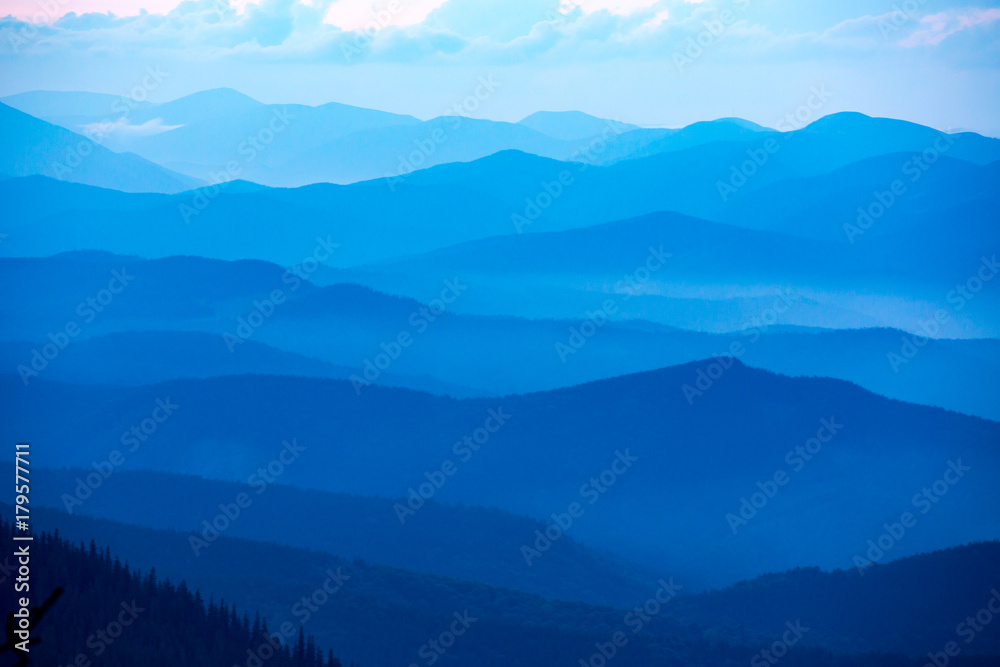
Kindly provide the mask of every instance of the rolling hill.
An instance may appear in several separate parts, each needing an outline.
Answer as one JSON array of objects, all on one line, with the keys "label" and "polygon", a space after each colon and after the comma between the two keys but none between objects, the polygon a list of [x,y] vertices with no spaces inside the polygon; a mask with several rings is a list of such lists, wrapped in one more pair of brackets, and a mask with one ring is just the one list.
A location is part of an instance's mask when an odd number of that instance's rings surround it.
[{"label": "rolling hill", "polygon": [[[206,532],[204,521],[213,522],[222,505],[230,503],[243,492],[253,500],[225,532],[228,537],[276,543],[330,554],[349,560],[360,558],[366,562],[519,590],[563,600],[626,607],[645,601],[648,587],[654,587],[659,575],[606,553],[590,549],[568,538],[559,542],[536,567],[525,568],[519,550],[523,535],[545,527],[542,522],[489,509],[448,505],[428,500],[413,514],[400,514],[396,504],[408,507],[408,498],[375,498],[306,490],[280,483],[261,486],[258,478],[252,485],[155,472],[120,469],[106,479],[92,495],[81,502],[66,501],[64,493],[72,497],[78,484],[94,469],[34,469],[34,503],[71,513],[158,529],[175,530],[195,537],[198,555],[212,550],[212,542],[197,543]],[[283,526],[280,536],[273,529],[278,523]]]},{"label": "rolling hill", "polygon": [[[491,399],[457,400],[372,385],[359,392],[346,381],[249,376],[172,382],[142,387],[79,387],[36,380],[26,389],[17,377],[6,376],[2,436],[11,441],[32,441],[35,466],[85,466],[107,459],[112,450],[127,446],[129,467],[243,480],[280,453],[283,441],[293,438],[306,449],[301,466],[288,466],[280,483],[351,494],[398,497],[443,466],[458,468],[434,495],[435,500],[493,507],[564,525],[574,539],[657,568],[666,563],[696,589],[798,566],[845,567],[905,511],[920,518],[892,550],[893,558],[996,536],[998,423],[880,398],[842,381],[781,377],[735,363],[721,371],[703,362],[535,394]],[[945,498],[919,499],[920,492],[946,477]],[[568,525],[562,517],[576,501],[586,512]],[[135,442],[129,430],[146,420],[145,440]],[[177,406],[164,420],[162,402]],[[742,507],[752,495],[759,507]]]},{"label": "rolling hill", "polygon": [[13,177],[40,175],[129,192],[180,192],[196,186],[202,181],[176,173],[131,153],[115,153],[89,138],[40,120],[4,104],[0,104],[0,139],[3,147],[0,151],[0,173]]},{"label": "rolling hill", "polygon": [[[168,379],[252,373],[350,378],[462,397],[541,391],[728,354],[748,364],[789,375],[824,376],[849,380],[881,395],[997,419],[1000,415],[988,389],[1000,363],[996,340],[946,339],[923,341],[896,329],[820,330],[787,326],[830,316],[813,298],[763,293],[745,309],[737,302],[719,302],[711,308],[688,303],[687,307],[736,323],[731,332],[707,333],[630,320],[602,323],[609,298],[625,316],[649,305],[633,292],[580,292],[577,301],[566,301],[563,320],[466,315],[493,296],[459,270],[444,274],[436,288],[434,313],[424,304],[349,284],[318,287],[296,274],[265,262],[223,262],[190,257],[145,261],[96,253],[76,253],[52,258],[0,260],[0,274],[8,297],[0,307],[2,355],[8,373],[21,374],[29,385],[36,378],[87,384],[147,384]],[[104,306],[87,304],[113,281],[116,272],[135,278]],[[957,313],[939,330],[941,336],[966,334],[959,325],[966,320]],[[401,335],[410,342],[387,363],[379,356],[395,350]],[[64,345],[52,362],[38,356],[57,343]],[[586,278],[594,286],[614,280],[600,275]],[[77,325],[71,344],[66,325]],[[989,305],[981,298],[967,310]],[[635,249],[621,245],[622,259]],[[439,269],[451,269],[442,258]],[[544,285],[539,277],[528,284]]]},{"label": "rolling hill", "polygon": [[[637,666],[674,661],[697,666],[734,667],[758,657],[790,627],[801,629],[799,638],[782,659],[789,665],[827,665],[831,667],[916,667],[955,636],[952,623],[987,603],[995,576],[994,545],[975,545],[890,563],[861,581],[879,592],[878,600],[848,572],[793,571],[749,582],[710,595],[689,596],[679,580],[663,578],[644,604],[656,613],[553,601],[511,590],[335,558],[325,554],[221,536],[200,558],[192,558],[183,534],[73,516],[40,507],[36,518],[41,529],[56,530],[67,542],[97,542],[90,558],[96,562],[112,556],[144,570],[155,568],[156,581],[185,582],[180,594],[198,588],[202,600],[219,598],[242,609],[259,609],[273,632],[289,621],[292,638],[299,625],[346,660],[369,664],[402,663],[435,655],[428,642],[457,618],[470,618],[468,642],[459,635],[446,655],[454,661],[500,667],[514,661],[527,666],[568,666],[597,653],[617,631],[628,639],[615,656],[618,664]],[[949,663],[965,667],[984,667],[996,662],[996,629],[989,625]],[[795,612],[812,610],[808,595],[831,592],[852,613],[834,617],[825,609],[814,622]],[[761,614],[743,625],[729,625],[741,612],[725,603],[746,604],[748,595],[755,595],[750,607]],[[912,580],[938,576],[939,565],[950,566],[941,584],[926,588],[912,587]],[[823,645],[867,645],[870,653],[832,654]],[[334,592],[312,606],[295,603],[325,586]],[[707,625],[697,625],[690,617],[714,609],[719,614]],[[907,605],[907,617],[892,621],[880,609],[897,614],[900,605]],[[855,635],[859,611],[872,622]],[[911,658],[876,647],[902,645]],[[56,572],[43,571],[44,582],[58,583]],[[148,590],[152,577],[148,574],[143,583]],[[942,596],[942,585],[954,586]],[[902,627],[899,637],[889,634]],[[366,640],[375,633],[379,642]]]}]

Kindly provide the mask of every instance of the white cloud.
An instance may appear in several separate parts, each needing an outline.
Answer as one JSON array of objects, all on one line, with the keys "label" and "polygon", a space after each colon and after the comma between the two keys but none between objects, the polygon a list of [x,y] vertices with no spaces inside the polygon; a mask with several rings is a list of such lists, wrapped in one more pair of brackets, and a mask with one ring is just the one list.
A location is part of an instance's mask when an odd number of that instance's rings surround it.
[{"label": "white cloud", "polygon": [[324,18],[325,23],[335,26],[343,30],[360,31],[371,28],[377,31],[389,25],[400,27],[417,25],[423,22],[431,12],[444,4],[448,0],[381,0],[375,3],[368,0],[337,0],[329,6]]},{"label": "white cloud", "polygon": [[617,15],[629,15],[638,11],[649,9],[658,3],[658,0],[577,0],[573,2],[566,0],[569,3],[579,7],[585,13],[589,13],[604,10]]},{"label": "white cloud", "polygon": [[141,124],[130,124],[126,118],[121,118],[112,123],[98,122],[81,126],[81,130],[89,136],[102,136],[109,135],[113,136],[136,137],[151,136],[182,127],[181,125],[165,125],[161,118],[152,119]]},{"label": "white cloud", "polygon": [[[666,61],[723,8],[737,7],[734,0],[378,0],[241,0],[231,0],[233,9],[219,10],[221,0],[186,0],[165,14],[148,13],[125,17],[96,14],[69,15],[37,31],[42,35],[17,51],[18,55],[94,52],[127,57],[131,54],[177,53],[179,58],[208,59],[230,56],[253,62],[354,64],[362,62],[452,64],[538,62],[588,63],[620,58]],[[887,17],[862,16],[836,22],[822,30],[806,32],[781,28],[780,8],[754,3],[736,13],[739,22],[728,27],[722,37],[707,48],[706,60],[741,62],[761,58],[800,60],[819,57],[871,56],[904,46],[935,47],[947,41],[948,53],[966,60],[986,57],[987,50],[968,47],[960,54],[953,35],[997,23],[1000,9],[948,10],[931,15],[911,17],[888,38],[879,33],[879,23]],[[341,45],[358,43],[358,32],[370,31],[358,56],[347,62]],[[17,35],[21,24],[0,18],[0,32]],[[0,53],[13,51],[9,37],[0,33]],[[977,30],[978,45],[985,31]]]}]

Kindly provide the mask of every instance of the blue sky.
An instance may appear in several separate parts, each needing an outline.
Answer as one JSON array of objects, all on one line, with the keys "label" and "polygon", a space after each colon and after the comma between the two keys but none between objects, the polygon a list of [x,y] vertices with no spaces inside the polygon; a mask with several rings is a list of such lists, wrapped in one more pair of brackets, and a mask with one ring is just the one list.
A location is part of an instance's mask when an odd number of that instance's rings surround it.
[{"label": "blue sky", "polygon": [[806,103],[814,87],[830,92],[818,115],[846,110],[907,119],[946,129],[968,129],[1000,136],[1000,2],[971,3],[960,0],[815,1],[767,0],[376,0],[228,2],[224,0],[129,2],[125,0],[0,0],[0,56],[4,72],[0,95],[34,89],[77,90],[126,94],[141,83],[149,66],[167,74],[147,95],[161,101],[209,88],[230,86],[265,102],[320,103],[334,101],[428,117],[442,114],[475,91],[481,76],[500,83],[471,115],[514,121],[534,111],[575,109],[645,125],[678,126],[704,119],[735,115],[771,126]]}]

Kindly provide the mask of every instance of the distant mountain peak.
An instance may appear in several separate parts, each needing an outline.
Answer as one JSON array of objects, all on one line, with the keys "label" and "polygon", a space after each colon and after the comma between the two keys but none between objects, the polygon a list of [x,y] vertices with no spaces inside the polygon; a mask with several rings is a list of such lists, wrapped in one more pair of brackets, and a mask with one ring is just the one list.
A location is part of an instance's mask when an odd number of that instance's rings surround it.
[{"label": "distant mountain peak", "polygon": [[723,117],[711,122],[720,123],[724,122],[740,126],[742,128],[760,132],[766,132],[773,131],[772,129],[738,117]]},{"label": "distant mountain peak", "polygon": [[572,110],[567,111],[538,111],[531,114],[522,119],[519,123],[524,124],[538,120],[561,120],[572,119],[608,122],[619,122],[617,121],[609,121],[580,111]]},{"label": "distant mountain peak", "polygon": [[[200,184],[200,180],[179,174],[157,164],[128,152],[116,153],[82,135],[33,116],[0,102],[0,143],[4,149],[0,154],[0,172],[9,176],[43,175],[69,181],[130,192],[179,192]],[[90,146],[89,152],[80,155],[77,146]],[[73,156],[78,157],[76,166],[70,161]]]},{"label": "distant mountain peak", "polygon": [[860,112],[850,111],[843,111],[826,115],[807,125],[805,129],[812,130],[823,130],[828,131],[832,129],[852,129],[857,128],[875,119],[874,118]]},{"label": "distant mountain peak", "polygon": [[638,126],[614,120],[600,118],[578,111],[538,111],[522,119],[519,124],[557,139],[568,140],[578,140],[598,135],[609,128],[618,133],[642,129]]},{"label": "distant mountain peak", "polygon": [[260,105],[262,103],[255,99],[241,92],[231,88],[225,87],[220,87],[197,92],[172,100],[175,102],[182,100],[208,100],[219,101],[223,100],[234,101],[248,102]]},{"label": "distant mountain peak", "polygon": [[62,252],[51,256],[54,259],[101,263],[110,263],[127,261],[130,262],[136,262],[141,261],[141,257],[134,255],[123,255],[103,250],[93,249],[87,250],[78,250]]}]

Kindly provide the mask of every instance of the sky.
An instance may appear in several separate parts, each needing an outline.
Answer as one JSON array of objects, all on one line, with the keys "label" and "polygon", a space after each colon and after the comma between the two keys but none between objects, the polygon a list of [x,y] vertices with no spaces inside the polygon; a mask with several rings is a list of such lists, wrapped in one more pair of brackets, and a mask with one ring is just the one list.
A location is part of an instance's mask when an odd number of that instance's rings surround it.
[{"label": "sky", "polygon": [[965,129],[1000,137],[1000,1],[975,3],[964,0],[381,0],[185,0],[0,0],[0,96],[31,90],[86,90],[165,101],[205,89],[229,86],[264,102],[318,104],[334,101],[428,118],[454,111],[457,104],[471,116],[513,121],[539,110],[576,110],[646,126],[678,127],[700,120],[736,115],[773,128],[791,113],[807,119],[845,110],[915,121],[950,131]]}]

